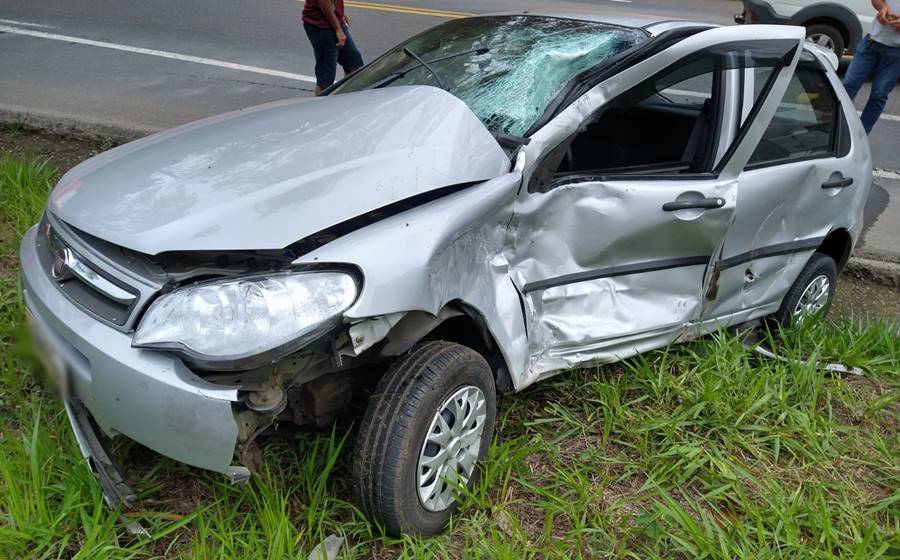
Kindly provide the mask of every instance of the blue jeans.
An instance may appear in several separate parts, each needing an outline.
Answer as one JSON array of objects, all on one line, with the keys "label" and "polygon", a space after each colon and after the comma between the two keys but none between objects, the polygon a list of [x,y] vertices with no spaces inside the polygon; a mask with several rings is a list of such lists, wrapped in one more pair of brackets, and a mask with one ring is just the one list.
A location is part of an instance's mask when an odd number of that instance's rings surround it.
[{"label": "blue jeans", "polygon": [[315,59],[315,73],[317,85],[323,89],[332,85],[335,81],[337,67],[339,63],[346,74],[350,74],[359,69],[364,65],[362,56],[357,48],[347,27],[342,25],[343,30],[346,36],[346,44],[342,47],[337,47],[337,36],[334,30],[330,28],[321,28],[304,22],[303,26],[313,48]]},{"label": "blue jeans", "polygon": [[900,47],[891,47],[872,40],[867,34],[860,42],[855,52],[854,57],[846,73],[843,84],[851,98],[855,98],[864,81],[873,75],[873,83],[870,97],[862,114],[861,119],[867,133],[870,132],[882,113],[890,95],[900,76]]}]

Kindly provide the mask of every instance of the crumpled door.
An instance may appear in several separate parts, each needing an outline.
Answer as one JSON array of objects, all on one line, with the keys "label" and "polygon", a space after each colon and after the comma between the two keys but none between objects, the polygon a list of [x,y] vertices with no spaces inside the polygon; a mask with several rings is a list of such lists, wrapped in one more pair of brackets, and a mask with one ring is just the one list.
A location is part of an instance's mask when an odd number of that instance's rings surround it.
[{"label": "crumpled door", "polygon": [[[703,31],[598,85],[534,135],[525,155],[544,162],[553,153],[567,153],[563,162],[579,158],[578,150],[566,150],[566,141],[579,136],[592,125],[601,132],[608,129],[598,125],[596,119],[622,98],[642,89],[659,76],[675,75],[689,63],[712,58],[719,77],[713,84],[711,120],[714,142],[706,147],[706,157],[673,159],[671,170],[642,161],[628,161],[612,171],[593,172],[571,162],[563,165],[578,172],[558,172],[536,192],[521,193],[512,225],[514,241],[508,256],[512,278],[522,293],[528,327],[530,361],[524,385],[556,371],[591,362],[611,362],[670,343],[701,316],[708,292],[716,290],[724,237],[734,220],[740,172],[761,131],[736,122],[743,99],[736,76],[747,60],[754,65],[758,60],[795,67],[803,30],[769,25]],[[673,90],[649,89],[671,103],[679,96],[689,106],[697,91],[680,91],[677,84]],[[786,78],[770,81],[771,94],[780,96],[786,86]],[[646,131],[647,143],[672,131]],[[773,108],[763,106],[759,117],[767,121]],[[620,144],[597,144],[605,149],[621,148]],[[541,169],[536,165],[531,177],[540,177]]]},{"label": "crumpled door", "polygon": [[530,374],[537,375],[591,361],[611,361],[666,343],[700,311],[705,273],[731,220],[738,187],[736,181],[664,181],[660,182],[587,180],[558,186],[546,193],[534,193],[517,208],[514,277],[523,293],[529,330]]}]

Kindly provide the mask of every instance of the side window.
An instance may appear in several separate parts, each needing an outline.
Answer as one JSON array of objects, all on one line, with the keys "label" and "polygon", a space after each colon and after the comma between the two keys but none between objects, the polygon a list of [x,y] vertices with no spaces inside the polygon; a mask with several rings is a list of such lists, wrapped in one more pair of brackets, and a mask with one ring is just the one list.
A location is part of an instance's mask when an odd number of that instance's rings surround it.
[{"label": "side window", "polygon": [[748,166],[753,167],[782,163],[816,157],[826,157],[835,153],[836,139],[840,114],[836,97],[824,72],[814,63],[801,63],[791,81],[789,86],[759,144],[748,162]]},{"label": "side window", "polygon": [[557,174],[580,173],[587,171],[611,173],[672,174],[701,172],[705,167],[713,147],[716,130],[718,91],[721,77],[714,57],[697,59],[663,75],[652,78],[620,96],[608,105],[597,118],[585,125],[568,146],[557,169]]},{"label": "side window", "polygon": [[[581,180],[581,176],[664,178],[681,177],[705,178],[729,157],[750,125],[778,71],[793,60],[797,47],[796,39],[738,41],[713,45],[671,64],[659,74],[646,79],[602,106],[570,136],[542,156],[529,182],[528,192],[546,192],[560,185]],[[726,115],[726,82],[737,91],[742,103],[731,104]]]},{"label": "side window", "polygon": [[711,71],[698,76],[689,78],[678,83],[663,89],[657,94],[662,98],[672,103],[687,106],[702,106],[706,103],[712,101],[713,75]]}]

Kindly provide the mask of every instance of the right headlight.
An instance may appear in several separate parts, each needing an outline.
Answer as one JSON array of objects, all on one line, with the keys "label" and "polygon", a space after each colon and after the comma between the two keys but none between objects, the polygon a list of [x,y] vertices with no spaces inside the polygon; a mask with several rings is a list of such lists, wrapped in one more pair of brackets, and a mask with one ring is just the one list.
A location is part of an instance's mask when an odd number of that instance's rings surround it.
[{"label": "right headlight", "polygon": [[221,369],[233,369],[255,367],[296,349],[339,321],[342,313],[352,305],[358,294],[357,282],[351,275],[340,272],[285,272],[260,276],[231,279],[183,287],[161,296],[151,305],[137,328],[132,345],[136,347],[176,350],[198,365]]}]

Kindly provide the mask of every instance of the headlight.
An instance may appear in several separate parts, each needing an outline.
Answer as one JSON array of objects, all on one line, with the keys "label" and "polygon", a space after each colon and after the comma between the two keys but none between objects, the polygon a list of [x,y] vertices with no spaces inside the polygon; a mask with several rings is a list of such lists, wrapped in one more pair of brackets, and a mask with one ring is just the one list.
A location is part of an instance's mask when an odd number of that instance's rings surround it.
[{"label": "headlight", "polygon": [[337,321],[342,313],[352,305],[357,295],[357,283],[351,275],[337,272],[319,272],[303,273],[291,272],[213,282],[183,287],[161,296],[150,307],[141,321],[133,339],[133,346],[176,350],[198,365],[227,369],[254,367],[297,349]]}]

